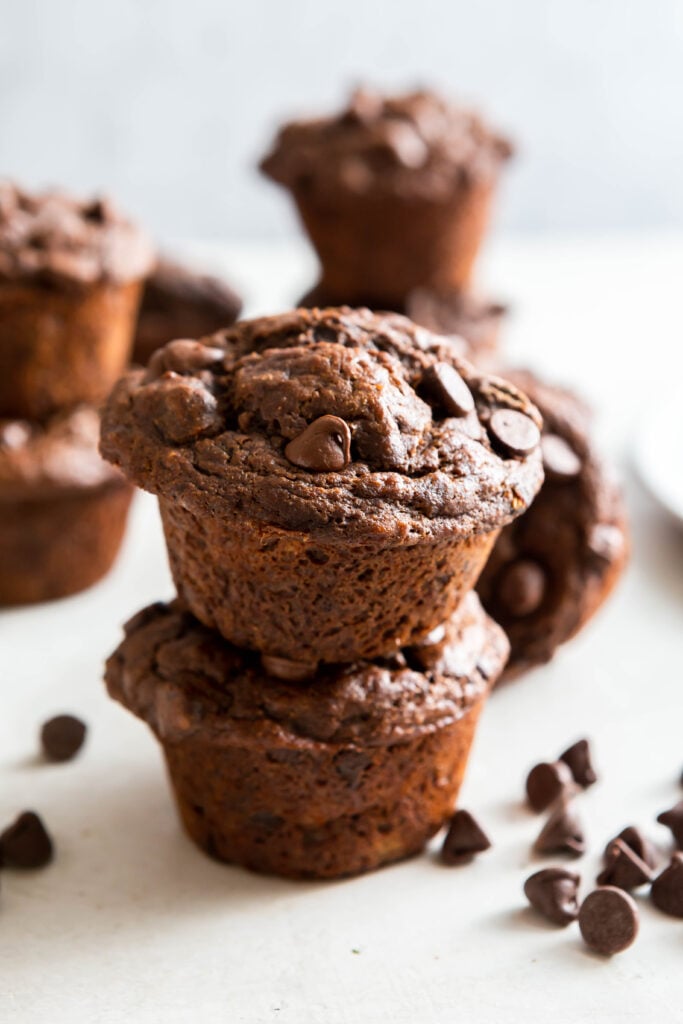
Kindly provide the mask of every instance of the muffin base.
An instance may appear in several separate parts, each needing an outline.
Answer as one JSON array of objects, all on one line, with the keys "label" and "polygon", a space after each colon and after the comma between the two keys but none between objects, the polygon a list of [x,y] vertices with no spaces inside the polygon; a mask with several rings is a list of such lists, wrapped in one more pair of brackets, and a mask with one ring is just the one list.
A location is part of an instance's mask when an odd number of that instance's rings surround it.
[{"label": "muffin base", "polygon": [[301,662],[344,662],[388,656],[403,646],[415,644],[454,613],[464,595],[473,588],[500,531],[496,530],[472,536],[398,543],[377,538],[328,544],[311,535],[284,530],[243,517],[228,522],[212,517],[201,518],[176,503],[159,498],[159,503],[173,577],[181,603],[208,627],[216,629],[234,645]]},{"label": "muffin base", "polygon": [[0,502],[0,606],[16,606],[52,600],[74,594],[91,586],[108,572],[118,552],[124,533],[133,488],[126,483],[117,481],[103,486],[29,500]]},{"label": "muffin base", "polygon": [[79,403],[98,404],[104,399],[128,362],[141,292],[141,282],[135,281],[124,284],[97,284],[85,290],[50,289],[36,285],[7,283],[0,284],[0,416],[42,420],[57,411],[71,408]]},{"label": "muffin base", "polygon": [[372,308],[400,309],[411,290],[421,287],[443,290],[464,288],[470,280],[472,268],[488,223],[494,184],[490,179],[462,185],[448,203],[386,195],[336,194],[328,199],[313,197],[301,190],[294,195],[302,222],[318,255],[322,269],[320,288],[334,304],[356,305],[368,301]]}]

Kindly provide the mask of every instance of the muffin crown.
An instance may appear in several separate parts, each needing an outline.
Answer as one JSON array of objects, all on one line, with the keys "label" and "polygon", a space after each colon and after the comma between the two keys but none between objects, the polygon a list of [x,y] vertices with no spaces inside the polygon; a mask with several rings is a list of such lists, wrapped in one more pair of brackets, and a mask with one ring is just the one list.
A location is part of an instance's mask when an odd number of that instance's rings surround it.
[{"label": "muffin crown", "polygon": [[138,485],[201,513],[221,516],[243,512],[276,526],[333,533],[471,534],[505,523],[528,506],[543,477],[538,448],[540,416],[520,391],[497,378],[481,376],[458,358],[452,342],[429,333],[402,316],[342,308],[299,311],[242,323],[199,342],[174,341],[157,352],[146,370],[130,372],[116,387],[104,412],[101,447],[104,456],[122,468]]},{"label": "muffin crown", "polygon": [[261,162],[261,170],[269,177],[294,191],[325,192],[338,189],[355,193],[388,192],[438,199],[472,181],[493,176],[502,162],[512,155],[511,143],[486,125],[476,112],[450,103],[432,92],[418,91],[394,97],[387,97],[361,88],[353,93],[345,110],[336,116],[291,122],[281,129],[270,152]]},{"label": "muffin crown", "polygon": [[8,182],[0,182],[0,282],[29,280],[46,286],[85,287],[102,281],[125,282],[145,277],[153,265],[154,254],[150,241],[142,231],[118,213],[109,201],[101,198],[83,202],[56,191],[33,196]]}]

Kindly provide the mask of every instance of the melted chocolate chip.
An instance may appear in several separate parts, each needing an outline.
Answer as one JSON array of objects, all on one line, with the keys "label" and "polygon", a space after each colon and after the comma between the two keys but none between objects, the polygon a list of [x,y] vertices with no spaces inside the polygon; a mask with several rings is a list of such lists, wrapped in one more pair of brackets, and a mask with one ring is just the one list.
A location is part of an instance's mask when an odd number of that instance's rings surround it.
[{"label": "melted chocolate chip", "polygon": [[683,851],[683,800],[677,803],[674,807],[658,815],[657,821],[670,829],[677,847]]},{"label": "melted chocolate chip", "polygon": [[179,339],[170,342],[153,353],[149,361],[146,378],[151,380],[161,376],[166,372],[173,372],[181,374],[190,374],[217,365],[225,358],[225,352],[221,349],[204,345],[198,341],[186,339]]},{"label": "melted chocolate chip", "polygon": [[524,885],[524,892],[532,907],[550,921],[564,927],[577,919],[579,910],[578,903],[578,889],[580,882],[580,875],[562,868],[547,868],[536,872],[527,879]]},{"label": "melted chocolate chip", "polygon": [[683,918],[683,854],[677,852],[673,856],[669,865],[653,882],[651,890],[651,898],[655,905],[663,912],[679,918]]},{"label": "melted chocolate chip", "polygon": [[52,842],[40,818],[34,812],[26,811],[19,815],[15,822],[0,834],[0,865],[8,867],[30,869],[43,867],[49,863],[53,855],[53,847]]},{"label": "melted chocolate chip", "polygon": [[582,828],[573,807],[559,804],[549,817],[535,842],[535,850],[540,853],[563,853],[573,857],[581,856],[585,851],[585,840]]},{"label": "melted chocolate chip", "polygon": [[263,668],[268,674],[280,679],[291,682],[298,682],[311,679],[316,674],[317,664],[309,662],[302,662],[269,655],[262,655],[261,660]]},{"label": "melted chocolate chip", "polygon": [[470,813],[465,810],[458,810],[452,817],[441,851],[441,859],[447,866],[456,866],[469,862],[477,854],[490,848],[491,843],[488,837]]},{"label": "melted chocolate chip", "polygon": [[605,858],[607,864],[597,878],[598,885],[610,885],[626,890],[632,890],[652,881],[653,873],[649,866],[622,840],[617,839],[607,847]]},{"label": "melted chocolate chip", "polygon": [[76,755],[83,745],[86,734],[86,725],[79,719],[70,715],[60,715],[51,719],[44,724],[41,731],[41,743],[44,755],[50,762],[62,762],[70,760]]},{"label": "melted chocolate chip", "polygon": [[471,391],[456,369],[446,362],[439,362],[427,368],[422,378],[422,384],[427,394],[448,416],[463,417],[470,413],[474,408],[474,401]]},{"label": "melted chocolate chip", "polygon": [[548,478],[562,481],[575,478],[580,473],[582,465],[580,458],[564,438],[556,434],[549,433],[542,436],[541,441],[541,448],[544,468]]},{"label": "melted chocolate chip", "polygon": [[597,781],[597,775],[593,767],[589,742],[585,739],[581,739],[565,750],[560,756],[560,760],[568,765],[576,783],[583,788],[587,788]]},{"label": "melted chocolate chip", "polygon": [[289,462],[301,468],[318,472],[342,471],[350,462],[350,448],[351,434],[347,423],[341,418],[331,415],[324,415],[315,420],[299,435],[287,444],[284,453]]},{"label": "melted chocolate chip", "polygon": [[545,570],[535,561],[528,559],[520,559],[506,564],[498,575],[496,598],[507,613],[517,618],[522,618],[533,614],[541,605],[545,596],[547,581]]},{"label": "melted chocolate chip", "polygon": [[544,810],[554,804],[559,797],[569,794],[573,788],[573,779],[570,770],[562,761],[551,763],[539,763],[530,770],[526,780],[526,790],[528,801],[534,811],[539,812]]},{"label": "melted chocolate chip", "polygon": [[489,432],[493,440],[508,454],[522,457],[527,455],[538,446],[541,436],[540,431],[535,422],[528,416],[523,413],[513,409],[497,409],[491,417],[489,424]]},{"label": "melted chocolate chip", "polygon": [[586,897],[579,910],[578,923],[584,942],[595,952],[608,956],[621,952],[630,946],[637,936],[639,927],[638,909],[632,897],[619,888],[608,886],[596,889]]}]

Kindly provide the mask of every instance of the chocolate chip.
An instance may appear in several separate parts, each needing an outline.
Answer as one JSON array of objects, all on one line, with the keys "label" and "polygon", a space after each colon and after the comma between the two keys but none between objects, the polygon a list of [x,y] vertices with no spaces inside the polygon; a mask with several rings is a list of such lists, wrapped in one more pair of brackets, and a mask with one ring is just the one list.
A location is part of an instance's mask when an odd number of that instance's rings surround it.
[{"label": "chocolate chip", "polygon": [[565,926],[578,918],[578,888],[580,881],[580,875],[562,868],[547,868],[532,874],[524,883],[524,892],[532,907],[549,920],[558,925]]},{"label": "chocolate chip", "polygon": [[676,917],[683,918],[683,853],[675,852],[670,863],[652,884],[651,893],[652,900],[657,907],[665,913]]},{"label": "chocolate chip", "polygon": [[192,374],[220,363],[226,357],[223,349],[204,345],[198,341],[189,339],[177,339],[167,344],[153,353],[148,364],[146,379],[153,379],[161,376],[167,372],[173,372],[181,374]]},{"label": "chocolate chip", "polygon": [[284,453],[289,462],[301,468],[318,472],[341,471],[350,463],[350,448],[351,434],[347,423],[341,418],[331,415],[324,415],[315,420],[299,435],[287,444]]},{"label": "chocolate chip", "polygon": [[491,842],[485,833],[470,813],[465,810],[458,810],[452,817],[441,851],[441,858],[444,864],[451,866],[461,865],[470,861],[477,854],[490,848]]},{"label": "chocolate chip", "polygon": [[652,881],[653,873],[651,869],[623,840],[618,839],[608,846],[606,853],[606,866],[597,878],[597,884],[603,886],[613,886],[626,890],[632,890]]},{"label": "chocolate chip", "polygon": [[596,889],[587,896],[580,907],[578,921],[580,930],[585,943],[595,952],[608,956],[621,952],[631,946],[638,934],[639,924],[638,910],[633,898],[621,889],[610,886],[604,886]]},{"label": "chocolate chip", "polygon": [[544,469],[547,476],[552,479],[563,481],[574,478],[580,473],[582,465],[580,458],[564,438],[556,434],[549,433],[543,435],[541,439],[541,447]]},{"label": "chocolate chip", "polygon": [[268,674],[285,681],[298,682],[310,679],[316,674],[317,664],[310,662],[302,662],[269,655],[262,655],[261,660],[263,668]]},{"label": "chocolate chip", "polygon": [[560,803],[551,814],[542,829],[535,843],[535,850],[540,853],[564,853],[573,857],[581,856],[585,851],[585,840],[583,831],[573,806]]},{"label": "chocolate chip", "polygon": [[538,446],[541,437],[539,428],[531,418],[523,413],[513,409],[497,409],[491,417],[489,424],[489,432],[496,443],[507,453],[517,456],[526,456]]},{"label": "chocolate chip", "polygon": [[590,747],[587,739],[581,739],[565,750],[560,756],[560,761],[564,762],[569,768],[576,783],[584,789],[594,784],[597,780],[597,775],[593,767]]},{"label": "chocolate chip", "polygon": [[334,759],[334,765],[335,769],[344,781],[348,783],[351,788],[356,788],[360,781],[362,774],[371,765],[371,758],[366,754],[360,751],[351,749],[347,749],[339,752]]},{"label": "chocolate chip", "polygon": [[84,742],[86,734],[86,725],[79,719],[67,714],[54,717],[43,725],[40,736],[43,752],[47,760],[53,762],[62,762],[70,760],[78,753]]},{"label": "chocolate chip", "polygon": [[15,822],[4,830],[0,836],[0,864],[7,867],[33,869],[43,867],[51,861],[53,854],[52,842],[40,818],[33,811],[26,811],[19,815]]},{"label": "chocolate chip", "polygon": [[182,376],[173,372],[158,381],[140,389],[139,394],[141,401],[147,398],[152,421],[167,441],[178,444],[186,444],[207,433],[217,433],[221,428],[222,424],[216,399],[199,378],[188,376]]},{"label": "chocolate chip", "polygon": [[678,848],[683,850],[683,800],[677,803],[674,807],[658,815],[657,821],[670,829],[674,838],[675,843]]},{"label": "chocolate chip", "polygon": [[528,801],[534,811],[539,812],[549,807],[561,796],[570,793],[573,788],[573,778],[568,766],[561,761],[551,763],[539,763],[530,770],[526,780],[526,790]]},{"label": "chocolate chip", "polygon": [[544,569],[536,562],[529,559],[519,559],[504,566],[498,576],[496,592],[497,602],[512,616],[521,618],[533,614],[541,605],[545,595],[547,578]]},{"label": "chocolate chip", "polygon": [[456,369],[448,363],[439,362],[428,367],[422,376],[422,383],[427,393],[449,416],[462,417],[470,413],[474,408],[475,404],[470,389]]},{"label": "chocolate chip", "polygon": [[628,826],[621,831],[616,837],[607,844],[604,853],[605,864],[609,861],[611,847],[619,839],[628,846],[636,855],[641,860],[651,869],[656,867],[658,859],[654,848],[652,844],[643,834],[640,830],[633,826]]}]

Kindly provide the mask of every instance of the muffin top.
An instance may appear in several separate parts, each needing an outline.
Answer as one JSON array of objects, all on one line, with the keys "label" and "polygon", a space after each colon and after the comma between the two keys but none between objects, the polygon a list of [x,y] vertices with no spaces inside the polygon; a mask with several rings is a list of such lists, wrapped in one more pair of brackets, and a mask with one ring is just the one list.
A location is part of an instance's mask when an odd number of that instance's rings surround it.
[{"label": "muffin top", "polygon": [[476,112],[448,102],[433,92],[419,91],[388,98],[364,88],[353,92],[346,110],[332,117],[295,121],[282,127],[269,154],[262,160],[260,167],[267,176],[295,192],[323,195],[340,190],[361,194],[378,192],[431,199],[446,198],[464,185],[494,176],[501,163],[513,154],[510,142],[487,126]]},{"label": "muffin top", "polygon": [[32,195],[5,181],[0,181],[0,283],[28,281],[45,286],[60,287],[86,287],[102,281],[120,283],[144,277],[151,269],[154,257],[151,243],[142,231],[118,213],[108,200],[100,198],[87,201],[81,201],[55,191]]},{"label": "muffin top", "polygon": [[121,478],[120,474],[100,457],[98,450],[99,416],[92,407],[80,407],[66,414],[59,414],[41,426],[29,421],[0,419],[0,502],[34,499],[101,485]]},{"label": "muffin top", "polygon": [[241,513],[274,526],[339,536],[390,534],[400,540],[429,536],[468,535],[503,525],[526,508],[541,484],[539,413],[518,389],[495,377],[480,375],[456,356],[448,339],[434,336],[402,316],[341,308],[302,310],[240,323],[199,342],[177,340],[155,353],[146,370],[133,370],[115,386],[103,414],[101,452],[141,486],[199,515],[225,517]]},{"label": "muffin top", "polygon": [[161,740],[176,742],[200,731],[207,741],[238,738],[244,743],[275,743],[294,740],[375,745],[404,741],[455,722],[486,692],[501,670],[509,649],[503,633],[483,612],[475,594],[468,594],[456,616],[421,648],[407,648],[388,661],[321,666],[309,680],[287,679],[286,662],[275,658],[276,676],[265,657],[233,646],[178,607],[177,603],[150,605],[125,626],[126,637],[107,662],[106,681],[110,694],[150,724]]}]

